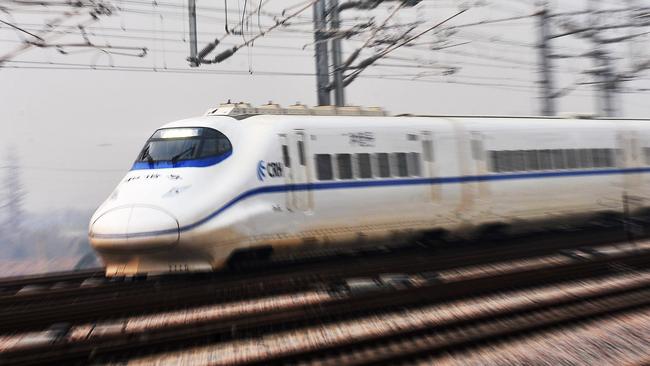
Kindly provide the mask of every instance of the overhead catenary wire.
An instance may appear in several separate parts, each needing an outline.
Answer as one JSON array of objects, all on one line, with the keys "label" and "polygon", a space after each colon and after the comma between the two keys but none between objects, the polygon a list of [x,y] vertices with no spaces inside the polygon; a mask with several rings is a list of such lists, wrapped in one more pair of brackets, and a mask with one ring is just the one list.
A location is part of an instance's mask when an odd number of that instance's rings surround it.
[{"label": "overhead catenary wire", "polygon": [[[441,52],[452,54],[457,56],[478,58],[487,60],[503,62],[513,65],[520,65],[530,67],[534,66],[532,62],[527,62],[520,60],[513,59],[502,56],[491,55],[488,53],[482,53],[478,54],[459,50],[442,50]],[[138,40],[153,40],[157,38],[130,35],[106,34],[103,36],[108,36],[115,38]],[[299,50],[291,47],[281,46],[274,46],[256,45],[256,47],[280,49],[293,50]],[[183,42],[183,39],[164,38],[163,41],[168,42]],[[54,33],[60,32],[64,32],[68,34],[76,34],[79,32],[70,30],[72,31],[54,31]],[[460,62],[470,64],[476,64],[463,60],[458,60],[455,62]],[[575,72],[575,70],[561,70],[564,72]],[[145,29],[138,29],[138,31],[149,31]],[[91,34],[102,35],[100,34],[92,31]],[[408,47],[412,50],[417,49],[414,47]],[[422,49],[422,51],[427,51],[427,49]],[[489,67],[494,67],[494,65],[490,65]]]},{"label": "overhead catenary wire", "polygon": [[313,5],[317,0],[311,0],[307,2],[308,3],[294,12],[286,16],[281,20],[276,20],[276,24],[259,33],[246,41],[218,54],[211,60],[200,60],[200,62],[205,63],[219,63],[230,57],[241,48],[248,46],[254,42],[258,39],[265,36],[268,33],[281,26],[284,26],[289,20],[303,12]]},{"label": "overhead catenary wire", "polygon": [[[417,58],[408,58],[396,56],[386,56],[385,59],[402,61],[406,63],[401,65],[395,64],[374,63],[376,67],[392,67],[415,68],[438,68],[443,69],[453,67],[448,65],[442,65],[436,66],[425,60]],[[453,64],[461,67],[465,65],[486,68],[492,68],[510,70],[519,70],[529,72],[534,70],[532,64],[528,67],[521,67],[514,65],[505,65],[477,62],[473,62],[466,60],[454,60]],[[279,53],[257,52],[256,54],[260,56],[284,58],[290,54],[284,53]],[[292,53],[290,57],[297,57],[311,58],[312,56],[296,50],[296,53]],[[166,52],[183,54],[187,52],[181,49],[175,50],[166,49]],[[574,71],[559,69],[553,69],[557,72],[569,73],[571,74],[575,73]],[[0,42],[11,42],[20,43],[20,41],[0,39]],[[162,49],[156,49],[148,48],[149,51],[154,52],[158,51],[162,52]],[[269,48],[277,48],[275,47],[269,46]]]},{"label": "overhead catenary wire", "polygon": [[35,34],[21,28],[11,23],[0,20],[0,23],[4,24],[11,27],[15,29],[31,36],[41,41],[45,41],[41,37]]},{"label": "overhead catenary wire", "polygon": [[[87,47],[95,49],[108,55],[120,53],[111,50],[118,49],[125,50],[131,48],[128,46],[121,47],[108,44],[105,47],[99,46],[90,41],[85,31],[85,27],[93,23],[98,22],[101,16],[109,16],[113,14],[114,9],[111,5],[100,0],[90,2],[90,6],[84,8],[85,2],[80,0],[76,2],[72,2],[67,5],[71,8],[65,10],[52,20],[46,22],[41,29],[31,32],[23,27],[19,27],[23,32],[27,32],[36,39],[30,40],[24,39],[21,45],[9,52],[0,56],[0,66],[6,61],[19,55],[33,47],[46,48],[56,48],[61,54],[68,54],[63,49],[64,46],[73,47]],[[82,17],[82,20],[75,22],[75,26],[79,31],[79,35],[83,38],[84,43],[62,43],[57,44],[52,42],[63,37],[61,34],[55,34],[57,28],[63,25],[67,22]],[[35,3],[21,0],[12,0],[13,3],[31,5]],[[141,48],[141,56],[146,55],[146,48]],[[12,28],[18,27],[14,23]],[[126,53],[121,53],[123,55],[131,55]]]},{"label": "overhead catenary wire", "polygon": [[[466,56],[471,56],[489,59],[491,58],[488,55],[484,54],[480,55],[463,55]],[[279,46],[271,46],[274,48],[282,48]],[[118,37],[125,38],[130,38],[129,36],[125,37],[121,36]],[[524,64],[526,63],[520,62],[516,62],[519,64]],[[142,37],[138,37],[135,39],[143,39]],[[290,47],[286,47],[286,49],[291,49]],[[466,62],[468,61],[464,61],[462,62]],[[531,66],[533,65],[529,65],[527,66]],[[489,65],[492,66],[494,65]]]},{"label": "overhead catenary wire", "polygon": [[[463,70],[467,68],[468,72],[460,77],[480,81],[489,79],[527,83],[529,90],[534,90],[535,81],[518,78],[502,78],[483,75],[479,72],[470,72],[479,68],[490,68],[506,70],[519,70],[520,75],[535,70],[535,60],[515,54],[505,54],[506,48],[499,45],[520,47],[522,49],[534,49],[536,45],[521,41],[512,36],[508,39],[491,38],[486,32],[469,32],[475,28],[491,30],[490,25],[494,24],[526,26],[526,18],[532,19],[535,13],[526,12],[513,16],[488,19],[449,26],[444,29],[463,29],[463,31],[450,36],[443,33],[444,39],[439,40],[440,36],[433,41],[412,42],[389,54],[383,56],[382,58],[388,60],[397,60],[393,57],[406,56],[409,60],[404,65],[373,62],[365,67],[355,66],[354,70],[362,70],[371,65],[378,68],[382,74],[375,77],[379,78],[392,76],[385,72],[396,70],[396,77],[408,79],[421,77],[428,80],[432,78],[443,79],[434,73],[413,73],[412,70],[427,70],[436,68],[428,64],[427,58],[437,58],[451,65],[448,69]],[[123,34],[113,34],[110,27],[106,27],[102,24],[102,29],[88,34],[107,37],[107,41],[124,40],[130,44],[140,41],[154,40],[160,46],[148,49],[163,53],[170,52],[179,53],[183,51],[175,49],[173,45],[187,41],[180,37],[175,39],[176,34],[185,32],[164,26],[160,27],[153,27],[157,29],[141,29],[137,32],[134,28],[118,29]],[[300,26],[309,24],[303,21],[307,17],[297,16],[291,23],[290,27],[277,27],[274,32],[273,37],[269,37],[271,43],[275,40],[275,44],[263,43],[255,43],[255,47],[266,48],[274,48],[275,54],[254,53],[271,57],[282,57],[289,54],[302,55],[299,47],[287,47],[287,45],[280,44],[276,41],[282,37],[298,39],[302,37],[309,37],[314,30]],[[146,14],[150,15],[155,14],[167,16],[183,16],[184,5],[180,4],[174,4],[170,2],[156,1],[157,7],[151,7],[152,2],[148,0],[121,0],[119,4],[126,14],[137,16]],[[246,6],[244,11],[238,12],[238,19],[241,26],[255,13],[258,17],[257,35],[264,32],[264,21],[268,21],[266,17],[282,19],[281,15],[260,6],[265,2],[261,1],[250,6]],[[401,37],[408,37],[408,32],[386,34],[384,38],[378,40],[373,46],[378,50],[381,46],[390,45],[383,50],[391,48],[390,44],[397,45]],[[570,73],[579,73],[583,70],[580,66],[576,67],[568,61],[563,61],[551,69],[555,72]],[[200,9],[207,9],[210,14],[218,16],[204,19],[222,19],[232,13],[232,8],[224,11],[224,8],[212,5],[208,7],[200,7]],[[364,44],[368,39],[367,35],[371,32],[376,32],[379,26],[351,35],[350,42]],[[425,0],[425,6],[433,6],[437,9],[455,6],[450,1],[449,4]],[[65,34],[72,35],[79,35],[79,30],[71,25],[58,28],[55,32],[70,30]],[[447,49],[445,47],[453,46],[454,42],[472,42],[470,47]],[[233,42],[229,44],[225,42],[220,45],[238,46],[243,47],[250,46],[245,42]],[[573,82],[561,90],[576,89],[578,82]],[[98,70],[104,67],[108,70],[109,66],[91,65],[84,65],[92,70],[94,66]],[[356,23],[358,18],[341,19],[351,25]],[[139,32],[144,33],[153,33],[152,37],[133,36]],[[140,6],[150,6],[149,10],[140,12]],[[241,30],[242,33],[250,34],[250,27]],[[204,34],[213,36],[214,32],[204,32]],[[20,27],[28,31],[30,31],[29,27]],[[507,10],[502,7],[496,7],[500,10]],[[436,53],[432,52],[432,46],[438,46],[433,48]],[[383,51],[376,51],[378,55]],[[310,57],[305,53],[303,57]],[[11,23],[21,26],[20,23]],[[89,30],[94,27],[85,27]],[[400,66],[405,69],[400,71]],[[166,6],[167,10],[163,12],[163,10]],[[498,17],[505,14],[497,14]],[[298,4],[306,4],[302,2]]]},{"label": "overhead catenary wire", "polygon": [[[390,65],[375,63],[375,67],[393,67],[416,68],[426,68],[430,67],[443,68],[451,68],[452,66],[447,65],[433,66],[429,61],[416,57],[402,57],[387,55],[384,59],[406,62],[400,66],[396,64]],[[492,68],[508,70],[520,70],[528,73],[534,70],[533,64],[526,66],[518,66],[514,64],[503,65],[499,64],[482,62],[474,62],[464,59],[462,60],[454,60],[453,64],[460,67],[467,65],[483,68]],[[257,52],[256,54],[260,56],[282,58],[289,57],[298,57],[311,58],[312,56],[304,53],[297,49],[289,48],[280,48],[273,46],[269,46],[265,48],[277,50],[286,49],[284,53]],[[576,70],[566,70],[558,68],[553,68],[555,72],[574,74]],[[166,52],[183,54],[187,51],[179,49],[166,49]],[[495,61],[487,55],[477,55],[474,57]],[[21,41],[4,39],[0,39],[0,42],[8,42],[21,43]],[[148,48],[150,52],[162,51],[162,49]],[[295,53],[287,53],[286,51],[295,51]]]},{"label": "overhead catenary wire", "polygon": [[370,43],[376,36],[378,31],[384,28],[387,24],[397,13],[401,9],[402,9],[405,3],[401,2],[400,4],[396,6],[394,10],[385,18],[381,25],[375,28],[363,44],[351,53],[345,61],[343,62],[342,67],[344,69],[349,67],[356,59],[359,55],[363,49],[367,48]]},{"label": "overhead catenary wire", "polygon": [[464,9],[443,20],[419,33],[404,40],[395,45],[388,47],[382,51],[364,60],[359,63],[360,67],[347,76],[344,80],[344,85],[348,85],[358,77],[365,69],[384,56],[403,46],[425,34],[437,28],[458,16],[467,11],[469,9]]},{"label": "overhead catenary wire", "polygon": [[[24,69],[38,69],[45,70],[49,69],[60,70],[97,71],[149,72],[192,74],[208,74],[223,75],[244,76],[248,75],[248,71],[244,70],[228,69],[224,70],[190,69],[170,67],[166,69],[156,69],[152,67],[144,67],[120,65],[106,66],[100,65],[90,66],[86,64],[76,63],[44,62],[34,61],[9,61],[5,67],[9,68]],[[312,72],[294,72],[262,70],[256,72],[257,75],[264,76],[281,76],[312,77],[316,74]],[[422,73],[408,74],[370,74],[360,77],[365,78],[408,77],[416,77]],[[533,86],[524,84],[490,83],[483,83],[487,86],[499,86],[520,88],[533,89]],[[469,83],[472,81],[466,80],[440,80],[435,82],[460,83]],[[507,81],[508,78],[499,80]],[[467,78],[474,78],[474,76],[470,76]],[[494,80],[498,78],[490,78]]]},{"label": "overhead catenary wire", "polygon": [[[202,63],[211,63],[216,61],[206,60],[205,58],[216,49],[217,46],[227,37],[235,32],[237,27],[239,27],[243,38],[243,24],[245,19],[248,19],[257,13],[260,14],[263,6],[272,0],[261,0],[256,10],[246,16],[243,12],[240,22],[233,28],[228,26],[227,17],[226,14],[226,32],[223,36],[214,38],[214,40],[205,45],[197,55],[197,60],[191,60],[197,64]],[[235,53],[234,46],[232,49],[222,52],[222,54],[227,54],[226,58]],[[261,25],[258,17],[258,26],[260,30],[258,34],[264,35],[265,31],[261,30]],[[244,44],[247,45],[249,44],[244,37]],[[227,0],[226,0],[225,11],[227,13]],[[266,32],[268,32],[273,26],[269,26]],[[215,60],[219,59],[215,56]]]},{"label": "overhead catenary wire", "polygon": [[[40,44],[43,45],[47,42],[50,42],[62,37],[62,34],[52,34],[57,25],[72,17],[83,15],[87,17],[84,21],[77,23],[80,28],[95,22],[99,19],[97,17],[89,13],[84,14],[78,10],[72,10],[74,11],[67,12],[63,15],[55,19],[49,23],[49,27],[39,31],[38,36],[42,39]],[[21,54],[32,47],[36,46],[38,43],[30,42],[23,42],[20,46],[6,54],[0,56],[0,66],[6,61]]]}]

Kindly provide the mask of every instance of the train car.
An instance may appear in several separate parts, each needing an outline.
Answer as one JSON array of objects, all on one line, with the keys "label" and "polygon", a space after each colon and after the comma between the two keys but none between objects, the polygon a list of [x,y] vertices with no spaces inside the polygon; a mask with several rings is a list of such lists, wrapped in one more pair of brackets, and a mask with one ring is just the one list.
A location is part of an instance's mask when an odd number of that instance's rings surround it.
[{"label": "train car", "polygon": [[623,201],[632,202],[631,212],[645,215],[650,204],[650,122],[641,120],[525,117],[387,116],[380,110],[264,106],[256,109],[244,104],[225,104],[199,117],[165,124],[150,137],[129,172],[91,218],[88,238],[104,262],[108,276],[219,270],[233,257],[242,254],[264,256],[271,252],[297,251],[334,246],[359,246],[439,234],[463,237],[494,231],[520,231],[584,221],[599,215],[615,215],[623,212]]}]

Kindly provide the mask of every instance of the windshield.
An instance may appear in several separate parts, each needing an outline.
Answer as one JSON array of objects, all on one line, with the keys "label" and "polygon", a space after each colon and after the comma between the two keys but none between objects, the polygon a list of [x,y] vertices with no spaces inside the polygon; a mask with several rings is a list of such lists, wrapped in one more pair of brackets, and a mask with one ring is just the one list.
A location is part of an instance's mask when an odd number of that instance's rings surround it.
[{"label": "windshield", "polygon": [[156,131],[147,142],[138,157],[136,163],[146,163],[169,162],[173,164],[186,161],[219,157],[229,154],[232,150],[231,144],[227,137],[221,133],[215,130],[207,128],[170,128]]}]

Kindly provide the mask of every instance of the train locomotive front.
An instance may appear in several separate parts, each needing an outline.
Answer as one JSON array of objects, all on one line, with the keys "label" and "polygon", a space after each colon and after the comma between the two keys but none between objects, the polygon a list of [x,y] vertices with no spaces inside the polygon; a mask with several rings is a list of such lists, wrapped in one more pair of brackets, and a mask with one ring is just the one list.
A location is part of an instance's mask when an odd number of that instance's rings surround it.
[{"label": "train locomotive front", "polygon": [[[90,221],[89,236],[91,244],[105,263],[107,276],[115,276],[172,272],[179,271],[210,271],[224,263],[213,247],[205,245],[205,237],[225,239],[233,235],[232,230],[237,228],[230,222],[221,222],[209,218],[215,208],[227,203],[231,194],[228,189],[244,183],[237,180],[236,147],[239,131],[232,118],[224,117],[202,117],[168,124],[157,130],[148,140],[130,170],[107,199],[97,210]],[[204,225],[209,220],[211,225]]]}]

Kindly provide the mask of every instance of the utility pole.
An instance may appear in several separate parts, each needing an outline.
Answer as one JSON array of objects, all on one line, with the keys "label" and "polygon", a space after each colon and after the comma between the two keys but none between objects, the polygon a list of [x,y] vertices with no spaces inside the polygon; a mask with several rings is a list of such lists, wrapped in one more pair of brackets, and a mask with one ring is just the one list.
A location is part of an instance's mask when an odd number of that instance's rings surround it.
[{"label": "utility pole", "polygon": [[188,0],[189,27],[190,45],[190,57],[189,59],[191,67],[199,67],[199,61],[197,57],[197,38],[196,15],[196,0]]},{"label": "utility pole", "polygon": [[617,113],[613,100],[617,87],[617,82],[612,68],[610,55],[604,48],[605,43],[601,41],[598,31],[594,29],[598,26],[598,21],[596,11],[596,0],[589,0],[588,7],[590,21],[589,22],[592,29],[591,39],[594,45],[594,49],[591,53],[594,60],[595,69],[593,71],[593,75],[598,81],[597,85],[599,90],[596,104],[599,114],[608,117],[614,117]]},{"label": "utility pole", "polygon": [[328,89],[329,81],[328,45],[328,41],[324,34],[327,29],[327,23],[326,19],[327,15],[326,10],[326,0],[317,0],[313,6],[314,31],[315,51],[316,74],[317,82],[317,95],[318,105],[330,105],[331,103],[330,93]]},{"label": "utility pole", "polygon": [[614,95],[617,88],[617,84],[615,80],[610,62],[610,57],[608,53],[601,49],[602,44],[598,44],[597,47],[592,53],[596,67],[595,74],[600,80],[598,81],[600,105],[600,114],[607,117],[612,117],[618,115],[614,103]]},{"label": "utility pole", "polygon": [[552,116],[556,114],[555,99],[553,88],[552,71],[551,73],[549,39],[550,35],[549,26],[549,17],[548,2],[546,1],[540,3],[540,9],[538,13],[540,36],[540,42],[538,47],[539,51],[539,58],[541,78],[540,83],[540,97],[542,101],[541,114],[545,116]]},{"label": "utility pole", "polygon": [[336,106],[345,106],[345,98],[343,80],[342,57],[342,50],[341,39],[338,35],[340,28],[339,5],[337,0],[329,0],[330,18],[330,32],[335,36],[332,40],[332,59],[334,83],[335,103]]}]

